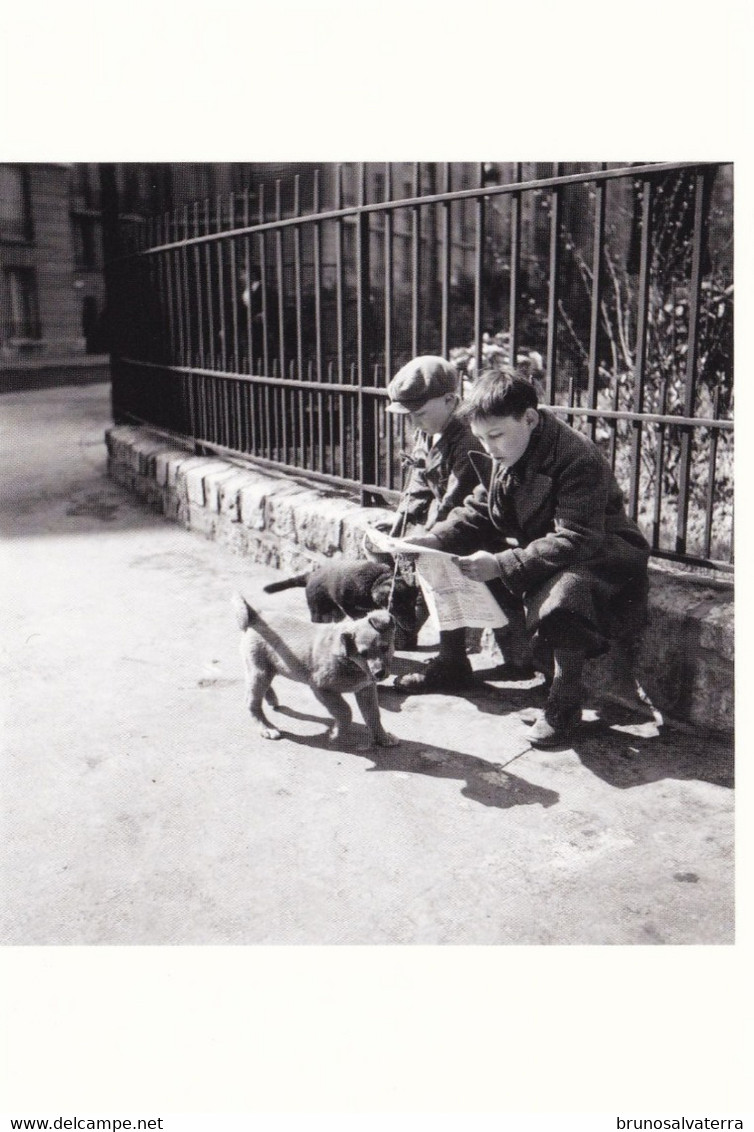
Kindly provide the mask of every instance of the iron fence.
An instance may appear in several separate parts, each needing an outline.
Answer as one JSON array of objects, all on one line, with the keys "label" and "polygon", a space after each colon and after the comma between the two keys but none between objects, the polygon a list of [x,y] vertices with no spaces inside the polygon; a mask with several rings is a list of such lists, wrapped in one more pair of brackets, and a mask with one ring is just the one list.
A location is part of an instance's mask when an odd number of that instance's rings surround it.
[{"label": "iron fence", "polygon": [[732,550],[732,171],[730,165],[682,163],[590,168],[525,178],[522,165],[511,166],[510,180],[495,184],[495,167],[479,165],[475,186],[453,187],[456,165],[434,166],[429,188],[417,163],[402,196],[392,188],[396,166],[365,163],[353,169],[328,165],[306,177],[264,185],[115,229],[116,202],[109,200],[108,298],[113,359],[113,396],[116,418],[148,424],[207,450],[304,474],[353,489],[363,502],[394,501],[400,488],[405,421],[386,413],[386,383],[399,366],[419,352],[453,357],[467,382],[498,360],[523,364],[539,383],[542,401],[599,443],[626,491],[628,510],[641,523],[656,555],[731,570]]}]

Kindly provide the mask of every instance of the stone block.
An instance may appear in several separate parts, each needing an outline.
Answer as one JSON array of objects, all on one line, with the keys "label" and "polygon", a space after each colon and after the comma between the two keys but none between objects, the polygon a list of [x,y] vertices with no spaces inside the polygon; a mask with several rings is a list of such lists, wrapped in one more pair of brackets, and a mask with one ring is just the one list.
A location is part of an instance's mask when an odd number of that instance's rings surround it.
[{"label": "stone block", "polygon": [[226,516],[231,523],[241,523],[241,503],[240,498],[242,490],[256,482],[253,476],[241,470],[234,469],[233,475],[227,480],[220,484],[219,493],[219,511]]},{"label": "stone block", "polygon": [[359,559],[366,557],[363,548],[364,536],[370,528],[379,522],[392,521],[395,513],[383,508],[363,508],[354,503],[350,510],[344,514],[342,522],[341,545],[341,550],[346,557]]},{"label": "stone block", "polygon": [[174,465],[186,458],[186,453],[176,448],[166,448],[154,454],[153,463],[150,470],[157,484],[164,489],[168,482],[168,470],[172,461]]},{"label": "stone block", "polygon": [[212,511],[220,513],[220,489],[222,484],[233,477],[234,469],[226,463],[217,468],[213,468],[205,473],[203,477],[205,506]]},{"label": "stone block", "polygon": [[214,473],[227,475],[228,466],[225,462],[209,457],[201,457],[191,456],[182,463],[178,472],[177,485],[180,494],[192,504],[208,506],[206,485],[207,479]]},{"label": "stone block", "polygon": [[193,502],[189,502],[187,506],[182,507],[182,517],[185,524],[191,530],[202,534],[208,538],[214,538],[219,520],[218,514]]},{"label": "stone block", "polygon": [[250,556],[249,541],[251,535],[253,539],[253,534],[246,529],[243,525],[237,522],[230,521],[227,515],[221,513],[217,518],[217,524],[215,532],[215,540],[239,556],[246,557]]},{"label": "stone block", "polygon": [[274,489],[268,493],[265,508],[265,528],[278,537],[284,539],[296,540],[296,509],[310,493],[305,489],[295,485],[276,485]]},{"label": "stone block", "polygon": [[136,426],[118,425],[106,431],[106,442],[109,449],[119,463],[128,463],[132,446],[144,434],[144,430]]},{"label": "stone block", "polygon": [[139,474],[143,476],[150,474],[150,461],[152,466],[154,466],[154,459],[157,453],[164,450],[167,446],[165,440],[161,438],[147,436],[134,444],[133,451],[137,460],[135,467]]},{"label": "stone block", "polygon": [[263,531],[265,527],[266,499],[271,486],[266,482],[261,480],[242,487],[239,493],[240,520],[246,528]]},{"label": "stone block", "polygon": [[167,487],[163,489],[163,510],[166,518],[172,521],[186,524],[188,515],[188,504],[184,503],[176,492],[174,488]]},{"label": "stone block", "polygon": [[165,473],[165,486],[174,491],[177,491],[178,479],[180,471],[189,458],[186,454],[181,453],[168,456]]},{"label": "stone block", "polygon": [[317,537],[322,524],[322,516],[324,500],[319,492],[315,490],[306,490],[295,501],[291,509],[294,523],[294,541],[298,546],[319,549]]},{"label": "stone block", "polygon": [[343,517],[353,511],[353,504],[348,500],[333,498],[320,498],[316,492],[311,492],[312,499],[308,501],[307,505],[296,511],[296,540],[299,545],[329,557],[339,553],[342,539]]}]

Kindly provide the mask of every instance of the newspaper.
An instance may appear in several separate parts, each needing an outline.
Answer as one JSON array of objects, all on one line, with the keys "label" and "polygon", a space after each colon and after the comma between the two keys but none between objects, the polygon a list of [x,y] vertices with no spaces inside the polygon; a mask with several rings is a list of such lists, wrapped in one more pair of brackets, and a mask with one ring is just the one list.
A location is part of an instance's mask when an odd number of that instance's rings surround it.
[{"label": "newspaper", "polygon": [[371,529],[367,537],[376,550],[394,555],[409,554],[415,559],[416,575],[435,626],[441,631],[451,630],[466,627],[472,628],[501,627],[507,623],[507,619],[485,584],[465,577],[459,568],[457,556],[436,549],[419,546]]}]

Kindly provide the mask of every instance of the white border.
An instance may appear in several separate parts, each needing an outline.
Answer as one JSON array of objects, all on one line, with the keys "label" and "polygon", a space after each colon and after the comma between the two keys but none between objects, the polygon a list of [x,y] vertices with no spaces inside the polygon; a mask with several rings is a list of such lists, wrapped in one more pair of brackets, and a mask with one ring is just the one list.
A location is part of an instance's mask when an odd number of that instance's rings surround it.
[{"label": "white border", "polygon": [[[518,1114],[737,1115],[751,1105],[751,1037],[742,1030],[751,1013],[751,836],[742,828],[739,845],[739,932],[732,948],[7,948],[0,956],[4,1006],[4,1108],[27,1114],[342,1113],[357,1114]],[[736,161],[739,312],[750,309],[752,174],[746,122],[750,108],[746,45],[752,45],[750,3],[601,2],[462,3],[385,0],[192,4],[145,0],[114,6],[71,0],[66,4],[30,1],[3,19],[2,155],[5,160],[545,159],[598,160],[718,159]],[[748,318],[740,313],[736,347],[739,372],[752,372]],[[744,797],[750,798],[747,744],[738,741]],[[746,427],[749,394],[741,381],[736,414]],[[743,457],[737,464],[738,485],[750,475]],[[747,693],[739,663],[739,704]],[[739,804],[739,826],[752,824]]]}]

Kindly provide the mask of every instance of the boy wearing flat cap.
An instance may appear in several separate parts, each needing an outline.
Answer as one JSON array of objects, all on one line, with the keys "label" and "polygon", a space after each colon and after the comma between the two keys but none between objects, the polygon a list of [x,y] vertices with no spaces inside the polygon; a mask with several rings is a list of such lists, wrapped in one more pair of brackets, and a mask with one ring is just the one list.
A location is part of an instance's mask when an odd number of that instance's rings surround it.
[{"label": "boy wearing flat cap", "polygon": [[[401,537],[412,530],[430,531],[472,492],[478,480],[469,458],[469,452],[483,453],[484,449],[467,422],[459,417],[456,411],[460,401],[458,372],[441,356],[425,355],[414,359],[401,368],[388,385],[389,413],[408,415],[416,430],[412,452],[407,458],[411,471],[390,535]],[[455,690],[473,682],[472,670],[466,654],[464,629],[440,632],[440,654],[428,663],[421,673],[412,673],[398,679],[395,686],[415,692]]]},{"label": "boy wearing flat cap", "polygon": [[539,405],[535,388],[510,370],[499,370],[480,375],[463,407],[467,420],[488,455],[471,455],[480,481],[472,494],[431,532],[409,540],[461,556],[458,564],[465,576],[488,583],[505,613],[524,617],[542,668],[554,674],[544,714],[529,733],[532,745],[544,748],[561,745],[580,722],[582,703],[581,677],[585,659],[605,653],[619,625],[621,636],[636,635],[646,616],[646,576],[649,547],[637,524],[625,513],[623,497],[610,466],[594,443]]}]

